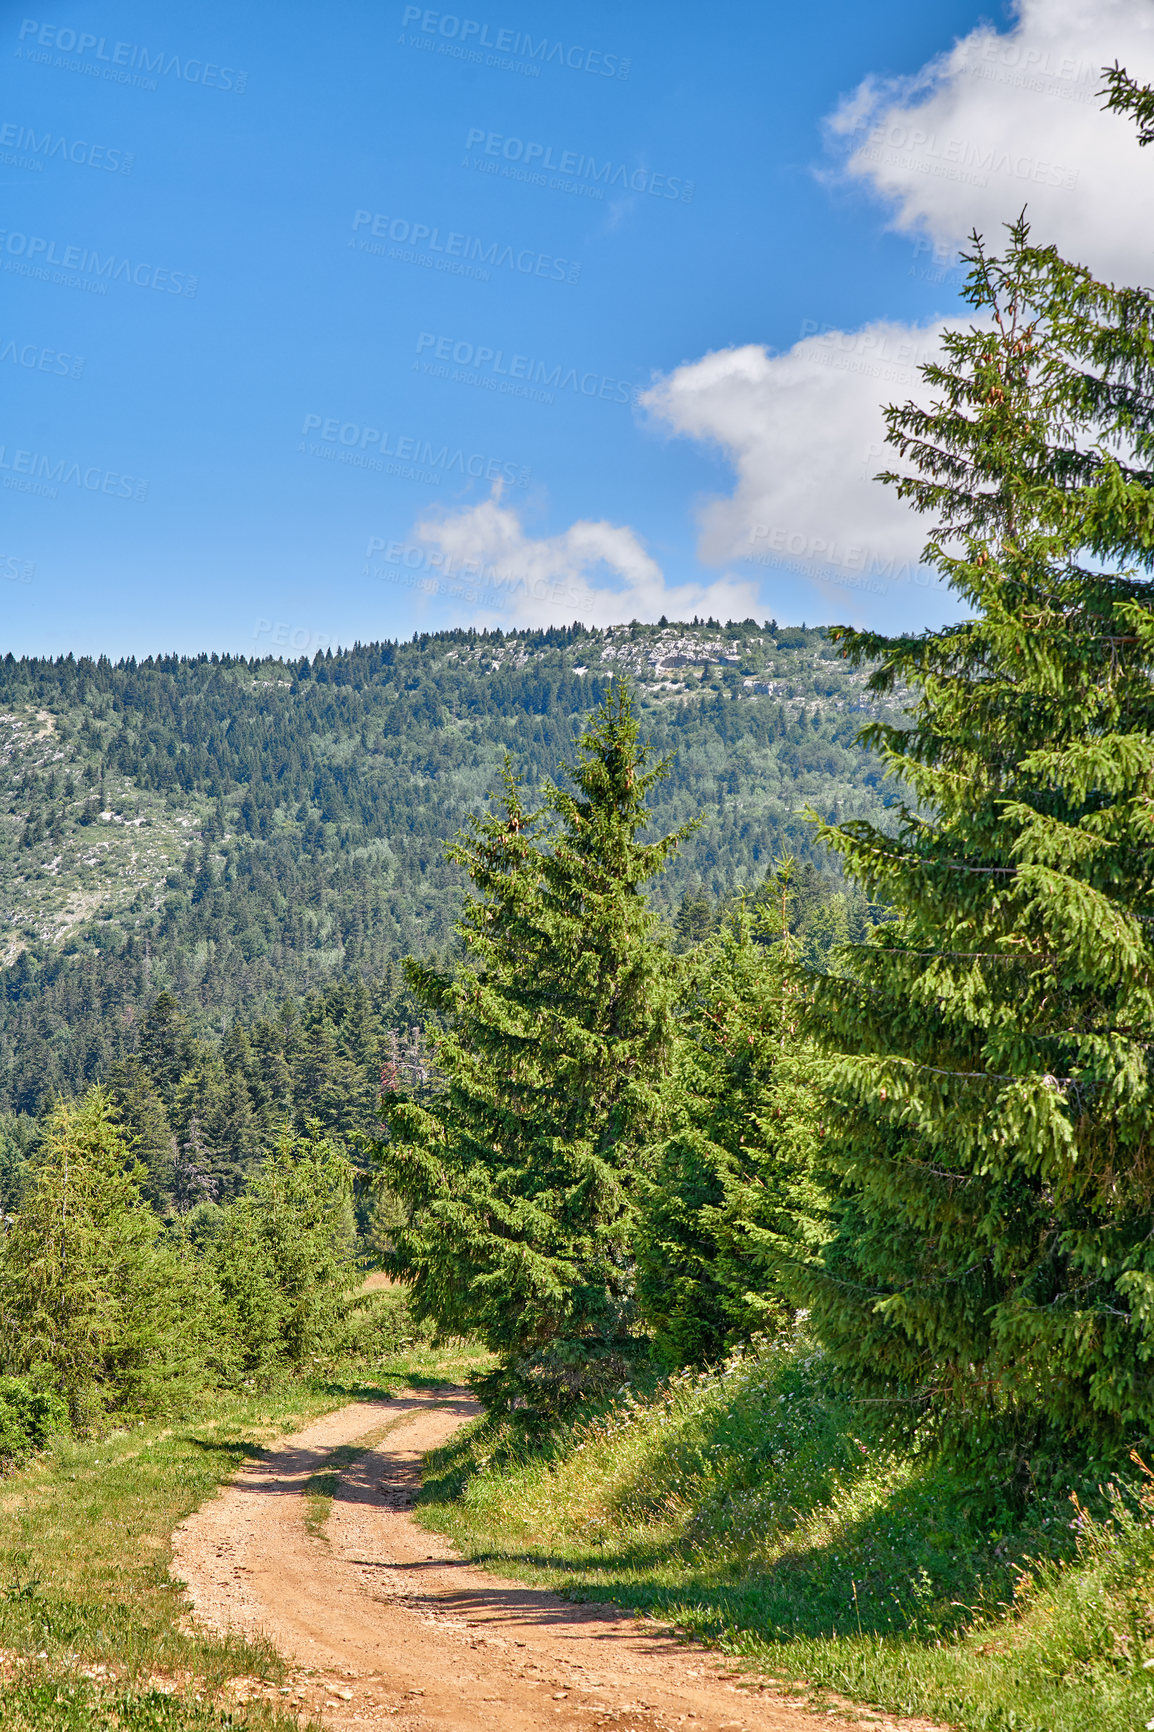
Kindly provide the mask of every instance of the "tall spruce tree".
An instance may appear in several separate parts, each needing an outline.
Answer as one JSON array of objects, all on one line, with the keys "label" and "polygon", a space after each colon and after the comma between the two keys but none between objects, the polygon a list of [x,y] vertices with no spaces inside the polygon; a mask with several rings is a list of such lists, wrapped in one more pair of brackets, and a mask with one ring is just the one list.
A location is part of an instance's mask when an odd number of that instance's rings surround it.
[{"label": "tall spruce tree", "polygon": [[206,1166],[213,1182],[213,1196],[222,1201],[239,1195],[261,1159],[261,1130],[255,1118],[245,1075],[227,1071],[220,1053],[203,1047],[176,1086],[171,1116],[183,1150],[194,1166]]},{"label": "tall spruce tree", "polygon": [[118,1110],[122,1132],[135,1160],[143,1167],[147,1176],[142,1186],[146,1198],[159,1213],[166,1213],[174,1196],[177,1155],[176,1142],[164,1103],[154,1085],[151,1077],[134,1055],[112,1067],[108,1085],[110,1095]]},{"label": "tall spruce tree", "polygon": [[631,1241],[641,1151],[660,1120],[660,1077],[671,1042],[676,968],[640,888],[665,865],[680,836],[642,843],[649,792],[667,769],[642,746],[628,693],[618,685],[585,729],[570,789],[549,784],[541,810],[526,811],[517,781],[506,771],[502,809],[472,827],[451,850],[477,889],[457,924],[466,959],[454,973],[411,962],[407,975],[420,1000],[442,1020],[432,1045],[444,1088],[424,1101],[385,1097],[390,1138],[375,1150],[383,1179],[405,1204],[408,1221],[392,1228],[391,1272],[411,1286],[415,1313],[447,1330],[477,1334],[499,1357],[499,1368],[478,1383],[493,1408],[522,1405],[540,1414],[622,1381],[633,1346],[635,1303]]},{"label": "tall spruce tree", "polygon": [[800,1235],[814,1232],[817,1198],[811,1175],[818,1128],[814,1048],[799,1030],[806,986],[796,965],[793,943],[775,905],[767,899],[758,907],[737,906],[726,923],[689,961],[676,1055],[670,1078],[671,1133],[657,1149],[643,1185],[637,1232],[639,1297],[660,1361],[669,1366],[705,1362],[753,1336],[775,1334],[794,1320],[788,1275]]},{"label": "tall spruce tree", "polygon": [[1154,584],[1154,297],[1104,283],[1031,240],[1019,220],[1001,257],[988,257],[976,237],[965,293],[982,322],[946,337],[944,361],[923,370],[937,401],[889,410],[889,438],[912,469],[883,477],[938,524],[926,550],[970,615],[939,631],[898,638],[843,632],[847,655],[880,663],[869,683],[880,694],[906,681],[916,694],[909,727],[874,726],[874,743],[911,792],[896,838],[859,821],[822,831],[853,877],[900,914],[858,951],[853,979],[820,983],[817,1026],[832,1056],[824,1165],[834,1196],[828,1245],[797,1283],[835,1357],[877,1391],[947,1419],[962,1435],[1009,1438],[1020,1469],[1045,1436],[1102,1450],[1154,1431],[1154,1094]]},{"label": "tall spruce tree", "polygon": [[171,1104],[178,1081],[192,1059],[194,1045],[185,1016],[173,994],[165,990],[155,998],[141,1027],[137,1056],[167,1106]]}]

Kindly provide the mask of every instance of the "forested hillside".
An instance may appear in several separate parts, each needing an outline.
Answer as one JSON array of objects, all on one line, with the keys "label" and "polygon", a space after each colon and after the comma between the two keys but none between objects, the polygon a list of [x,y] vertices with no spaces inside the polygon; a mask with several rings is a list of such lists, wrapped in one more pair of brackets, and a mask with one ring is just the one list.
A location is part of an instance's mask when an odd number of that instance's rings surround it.
[{"label": "forested hillside", "polygon": [[73,1094],[135,1050],[140,1024],[159,991],[170,990],[199,1034],[210,1035],[346,980],[384,981],[390,961],[445,948],[463,880],[442,849],[469,814],[482,812],[508,752],[529,793],[569,755],[580,724],[616,672],[628,671],[639,691],[643,732],[673,764],[651,801],[657,829],[700,819],[656,893],[664,914],[758,883],[778,850],[814,857],[807,805],[831,821],[885,817],[879,761],[854,743],[870,700],[863,672],[848,667],[824,632],[751,621],[484,634],[460,630],[285,662],[227,657],[0,662],[0,727],[4,732],[0,841],[3,990],[0,996],[0,1108],[38,1114],[56,1093]]},{"label": "forested hillside", "polygon": [[[327,1402],[345,1432],[301,1432],[210,1530],[212,1606],[231,1605],[235,1579],[294,1584],[263,1628],[292,1629],[308,1675],[340,1618],[372,1631],[325,1710],[363,1724],[409,1674],[411,1574],[395,1594],[326,1521],[339,1505],[408,1504],[415,1450],[406,1439],[383,1478],[367,1446],[414,1416],[408,1397],[367,1437],[365,1402],[404,1377],[436,1392],[438,1434],[417,1512],[489,1572],[660,1619],[665,1631],[714,1643],[743,1725],[779,1726],[785,1693],[807,1691],[809,1707],[967,1732],[1154,1730],[1154,433],[1154,290],[1116,286],[1033,239],[1023,214],[996,252],[975,235],[963,295],[973,315],[920,371],[935,400],[887,409],[887,440],[905,467],[880,477],[933,526],[925,552],[957,603],[953,620],[904,634],[704,623],[421,638],[288,662],[4,663],[9,805],[0,825],[7,940],[0,1117],[0,1474],[17,1479],[0,1504],[0,1732],[221,1732],[303,1699],[239,1640],[199,1649],[166,1547],[176,1522],[254,1450],[229,1416],[286,1414],[289,1385]],[[551,1692],[531,1724],[623,1723],[635,1708],[642,1648],[627,1632],[622,1706],[568,1654],[558,1684],[511,1642],[509,1677]],[[418,1536],[419,1610],[459,1607],[468,1585]],[[263,1560],[251,1550],[251,1488],[304,1494]],[[1111,102],[1154,143],[1154,88],[1104,68]],[[388,1709],[398,1726],[465,1722],[408,1683]],[[462,1674],[459,1641],[427,1673],[495,1685],[490,1651]],[[380,1672],[379,1618],[392,1596],[403,1662]],[[444,1390],[445,1351],[456,1356],[482,1411]],[[507,1697],[489,1693],[467,1724],[511,1724]],[[676,1708],[706,1672],[695,1651]]]}]

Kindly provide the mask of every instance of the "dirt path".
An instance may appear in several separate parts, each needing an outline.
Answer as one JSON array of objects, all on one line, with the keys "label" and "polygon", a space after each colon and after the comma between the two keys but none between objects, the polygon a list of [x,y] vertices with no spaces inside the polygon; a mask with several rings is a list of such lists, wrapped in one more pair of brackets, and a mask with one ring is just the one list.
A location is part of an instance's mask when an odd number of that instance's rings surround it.
[{"label": "dirt path", "polygon": [[[702,1732],[803,1732],[815,1724],[811,1715],[773,1689],[740,1686],[731,1664],[606,1607],[572,1604],[542,1589],[502,1581],[460,1561],[448,1542],[417,1527],[408,1512],[420,1486],[421,1458],[477,1410],[464,1391],[450,1391],[347,1406],[277,1445],[176,1530],[172,1573],[187,1584],[197,1618],[214,1627],[267,1635],[295,1667],[290,1685],[280,1690],[241,1680],[237,1696],[277,1696],[284,1706],[311,1713],[337,1732],[390,1727],[402,1732],[540,1732],[659,1732],[680,1725]],[[344,1471],[323,1533],[309,1534],[306,1481],[327,1469],[333,1449],[375,1440],[374,1446]],[[901,1732],[929,1732],[929,1722],[901,1722]],[[898,1722],[870,1715],[874,1726],[897,1728]]]}]

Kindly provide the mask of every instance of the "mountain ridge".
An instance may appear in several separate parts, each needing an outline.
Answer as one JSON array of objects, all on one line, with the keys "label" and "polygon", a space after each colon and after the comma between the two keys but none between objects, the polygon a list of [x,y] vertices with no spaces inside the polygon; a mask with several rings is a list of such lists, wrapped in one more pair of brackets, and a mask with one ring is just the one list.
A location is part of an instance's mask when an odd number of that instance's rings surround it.
[{"label": "mountain ridge", "polygon": [[400,956],[444,948],[464,884],[442,847],[497,784],[506,754],[531,791],[568,759],[584,718],[618,675],[633,682],[644,731],[672,767],[654,795],[654,828],[701,820],[653,897],[667,917],[694,886],[716,898],[757,882],[781,848],[815,859],[805,806],[832,818],[885,815],[879,761],[853,740],[862,720],[874,712],[863,671],[847,667],[824,630],[697,621],[598,628],[432,632],[289,660],[204,653],[195,657],[14,659],[0,661],[0,1106],[39,1112],[54,1092],[74,1092],[131,1049],[134,1027],[155,991],[170,989],[206,1032],[350,977],[378,978]]}]

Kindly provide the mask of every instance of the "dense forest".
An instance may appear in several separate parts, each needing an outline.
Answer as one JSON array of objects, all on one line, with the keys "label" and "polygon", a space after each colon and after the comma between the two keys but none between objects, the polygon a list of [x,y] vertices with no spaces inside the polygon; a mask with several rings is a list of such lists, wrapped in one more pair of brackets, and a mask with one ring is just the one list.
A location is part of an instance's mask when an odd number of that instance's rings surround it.
[{"label": "dense forest", "polygon": [[482,810],[508,752],[530,790],[555,771],[613,672],[627,671],[639,689],[646,733],[671,770],[654,797],[654,824],[697,822],[655,895],[670,920],[687,895],[717,903],[742,886],[754,888],[782,847],[815,861],[819,851],[804,811],[811,805],[824,819],[881,818],[892,795],[856,733],[874,701],[822,631],[708,623],[591,629],[577,627],[511,634],[458,631],[322,654],[296,663],[227,657],[0,662],[0,726],[6,733],[0,815],[0,910],[7,933],[0,977],[0,1107],[29,1115],[103,1077],[135,1049],[142,1021],[159,991],[170,991],[202,1037],[345,981],[386,982],[390,963],[447,945],[463,879],[444,848],[467,817]]}]

